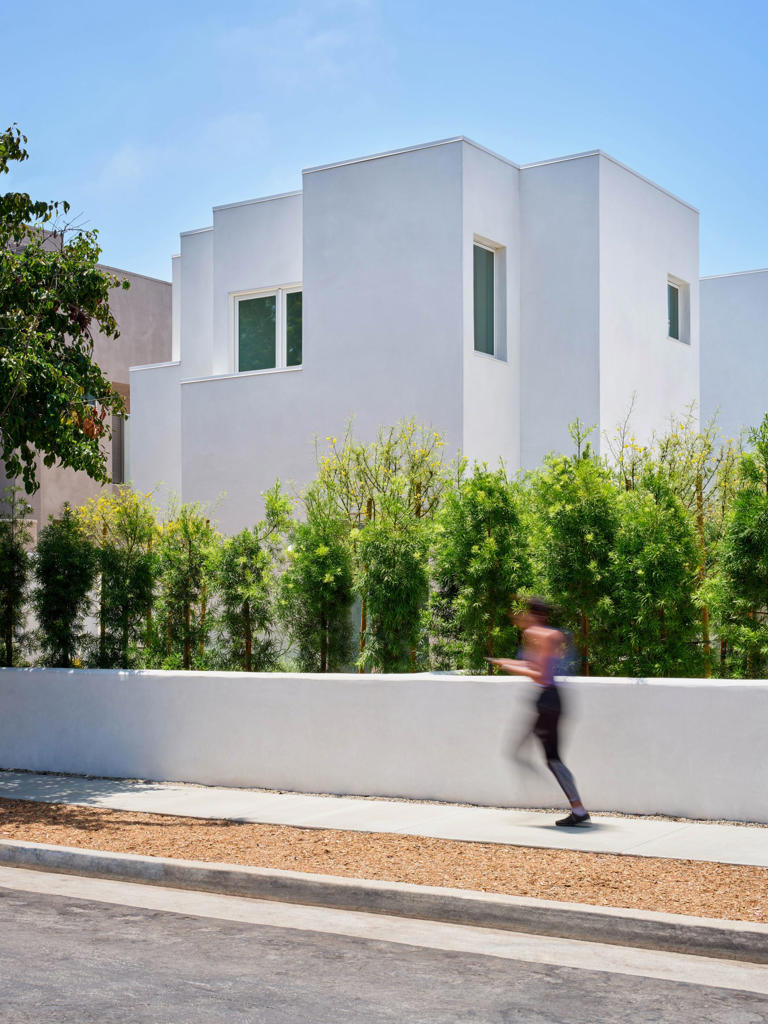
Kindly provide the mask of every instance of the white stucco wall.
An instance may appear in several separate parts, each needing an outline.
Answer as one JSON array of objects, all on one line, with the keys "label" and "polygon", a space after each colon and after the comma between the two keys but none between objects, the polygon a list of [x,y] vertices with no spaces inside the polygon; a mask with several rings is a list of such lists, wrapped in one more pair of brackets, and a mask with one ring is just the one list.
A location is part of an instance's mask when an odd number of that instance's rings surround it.
[{"label": "white stucco wall", "polygon": [[151,491],[161,507],[165,508],[170,496],[180,497],[182,492],[181,413],[181,366],[177,361],[153,366],[135,367],[130,370],[131,408],[129,448],[130,481],[135,488],[144,492]]},{"label": "white stucco wall", "polygon": [[[379,427],[411,416],[445,434],[454,449],[461,441],[461,142],[304,172],[303,243],[275,247],[270,239],[284,216],[294,224],[300,213],[300,196],[216,212],[215,233],[215,301],[220,309],[229,291],[264,286],[268,273],[279,276],[272,284],[303,281],[303,368],[182,384],[183,499],[216,503],[215,514],[222,529],[228,532],[252,524],[262,511],[261,493],[278,477],[297,488],[307,484],[315,474],[314,437],[343,436],[346,419],[354,417],[356,436],[371,439]],[[261,248],[277,252],[276,262],[257,262]],[[217,322],[217,337],[228,333],[223,312]],[[237,225],[242,215],[254,219],[248,232]],[[293,260],[303,259],[303,272],[294,277]],[[267,229],[259,219],[277,211]]]},{"label": "white stucco wall", "polygon": [[[520,466],[520,214],[519,169],[510,163],[469,143],[464,143],[462,155],[463,273],[462,297],[463,311],[463,362],[462,451],[470,460],[485,461],[491,466],[497,465],[500,458],[514,471]],[[476,240],[503,248],[505,295],[496,294],[497,304],[504,303],[506,307],[505,342],[506,356],[502,360],[474,350],[474,312],[473,247]]]},{"label": "white stucco wall", "polygon": [[[666,431],[671,416],[681,414],[693,404],[696,417],[699,413],[699,373],[700,343],[699,329],[698,214],[694,209],[603,154],[599,160],[600,300],[600,429],[611,433],[627,417],[634,393],[636,397],[630,425],[631,433],[645,443],[654,431]],[[687,284],[690,301],[689,344],[668,338],[667,282],[669,276]]]},{"label": "white stucco wall", "polygon": [[727,437],[737,437],[742,427],[758,427],[768,409],[768,269],[749,272],[703,278],[700,283],[701,305],[701,384],[702,418],[706,421],[717,413],[720,428]]},{"label": "white stucco wall", "polygon": [[183,501],[201,501],[210,506],[219,529],[228,534],[253,525],[263,514],[263,493],[279,478],[288,494],[296,492],[313,477],[315,466],[314,433],[324,429],[324,423],[334,423],[338,430],[343,429],[343,415],[322,415],[312,399],[310,383],[304,370],[293,370],[235,375],[181,383],[181,422],[184,441],[182,455]]},{"label": "white stucco wall", "polygon": [[181,353],[181,254],[172,256],[172,300],[171,323],[172,341],[171,360],[179,362]]},{"label": "white stucco wall", "polygon": [[[409,417],[446,435],[449,450],[494,465],[501,456],[512,469],[537,467],[548,451],[571,451],[568,425],[577,418],[597,428],[594,445],[626,415],[634,392],[638,396],[631,430],[644,438],[699,397],[698,215],[691,208],[597,151],[521,168],[462,138],[304,171],[303,191],[214,208],[213,227],[181,234],[181,255],[174,259],[174,353],[180,357],[180,396],[161,399],[170,409],[177,403],[182,441],[177,446],[182,499],[217,505],[214,513],[226,532],[251,524],[262,513],[261,493],[278,478],[297,489],[309,483],[315,472],[314,438],[341,437],[351,416],[357,437],[371,439],[379,428]],[[233,293],[300,285],[303,291],[303,367],[235,376]],[[506,360],[474,352],[472,247],[475,239],[504,248],[506,301]],[[691,344],[670,341],[666,335],[666,275],[689,283]],[[169,477],[166,454],[141,449],[154,435],[148,427],[132,437],[133,469],[142,481]]]},{"label": "white stucco wall", "polygon": [[180,359],[182,366],[182,378],[208,376],[213,369],[213,227],[181,233]]},{"label": "white stucco wall", "polygon": [[446,432],[451,446],[460,444],[462,251],[461,164],[463,144],[459,141],[304,172],[304,263],[306,366],[322,406],[345,415],[354,413],[363,435],[404,417],[415,416],[425,424]]},{"label": "white stucco wall", "polygon": [[578,417],[588,425],[600,423],[599,346],[599,155],[594,154],[523,167],[520,174],[521,228],[521,332],[520,363],[521,397],[521,464],[526,469],[535,468],[549,451],[569,452],[573,449],[567,426]]},{"label": "white stucco wall", "polygon": [[300,284],[302,280],[302,198],[300,192],[287,195],[222,206],[214,208],[213,255],[213,346],[212,373],[223,374],[235,372],[235,356],[233,308],[232,293]]},{"label": "white stucco wall", "polygon": [[[506,806],[562,806],[564,799],[534,744],[528,753],[540,771],[524,770],[509,760],[508,749],[531,717],[532,685],[523,680],[438,676],[317,676],[0,669],[0,767],[301,791],[405,797]],[[768,684],[695,680],[577,680],[569,682],[564,691],[572,709],[562,748],[590,809],[768,822],[768,763],[763,755],[765,723],[768,718]]]}]

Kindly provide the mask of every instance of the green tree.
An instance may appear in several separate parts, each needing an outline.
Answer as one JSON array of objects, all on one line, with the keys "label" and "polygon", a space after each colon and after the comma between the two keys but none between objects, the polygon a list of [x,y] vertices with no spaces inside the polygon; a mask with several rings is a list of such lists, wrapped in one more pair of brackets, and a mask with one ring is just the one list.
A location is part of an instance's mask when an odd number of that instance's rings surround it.
[{"label": "green tree", "polygon": [[541,470],[531,478],[536,508],[532,539],[538,571],[545,591],[561,609],[567,626],[572,630],[580,653],[583,673],[589,676],[595,667],[601,668],[601,646],[605,638],[603,625],[611,602],[613,561],[611,554],[615,545],[619,522],[618,494],[610,471],[593,453],[587,439],[590,432],[577,420],[570,429],[577,448],[574,456],[548,456]]},{"label": "green tree", "polygon": [[[68,203],[34,201],[27,193],[11,192],[0,195],[0,458],[10,479],[21,478],[28,494],[37,488],[35,465],[39,452],[46,467],[58,463],[87,473],[96,480],[107,481],[106,453],[101,443],[110,433],[111,414],[123,412],[123,403],[93,359],[93,329],[115,339],[120,334],[109,307],[110,288],[129,285],[98,268],[99,250],[96,231],[65,231],[57,221],[69,211]],[[26,139],[14,125],[0,135],[0,173],[8,173],[12,164],[27,160]]]},{"label": "green tree", "polygon": [[715,570],[716,551],[735,491],[740,447],[731,439],[722,439],[714,419],[699,428],[692,409],[677,421],[673,420],[667,433],[654,439],[652,450],[653,465],[659,475],[663,475],[694,521],[697,541],[697,577],[700,600],[700,632],[704,676],[712,675],[712,626],[710,622],[709,591],[708,582]]},{"label": "green tree", "polygon": [[138,654],[137,647],[144,638],[147,613],[152,604],[157,564],[154,546],[157,535],[156,509],[149,494],[142,494],[124,486],[117,494],[105,494],[77,510],[78,521],[98,553],[100,585],[99,590],[99,637],[90,644],[89,662],[98,667],[131,667],[137,663]]},{"label": "green tree", "polygon": [[[445,441],[440,433],[419,425],[413,420],[407,420],[379,430],[373,442],[365,443],[355,440],[350,424],[341,445],[335,437],[327,437],[328,452],[318,458],[317,486],[360,537],[374,524],[380,525],[379,540],[389,532],[393,544],[395,535],[404,531],[406,547],[424,531],[412,525],[411,520],[429,522],[439,508],[450,475],[444,460]],[[376,658],[364,655],[368,637],[379,634],[368,623],[368,597],[365,587],[357,589],[361,599],[358,667],[363,672],[366,666],[378,664]],[[358,583],[371,579],[371,564],[360,561],[361,554],[373,552],[363,544],[355,542],[352,546],[354,573]],[[394,558],[395,548],[380,548]],[[415,652],[411,652],[411,662],[415,661]]]},{"label": "green tree", "polygon": [[740,488],[735,495],[726,517],[724,533],[719,549],[719,570],[709,591],[719,612],[723,639],[731,649],[730,662],[734,673],[754,678],[762,677],[768,667],[768,414],[758,428],[749,431],[748,439],[752,449],[740,458]]},{"label": "green tree", "polygon": [[[698,642],[701,653],[698,671],[709,677],[719,661],[720,672],[724,671],[726,643],[717,621],[711,622],[711,602],[716,599],[717,551],[738,479],[740,440],[721,436],[715,418],[700,426],[694,408],[690,407],[682,416],[672,417],[665,432],[654,436],[649,444],[642,445],[628,432],[632,409],[613,437],[605,437],[618,481],[627,491],[636,488],[647,471],[664,480],[681,504],[693,525],[696,539],[697,567],[695,590],[699,620]],[[712,638],[720,632],[720,655],[717,663],[713,657]]]},{"label": "green tree", "polygon": [[97,552],[87,537],[71,508],[65,504],[60,520],[51,519],[42,531],[38,542],[34,565],[35,590],[33,596],[33,605],[38,623],[38,642],[41,652],[43,664],[55,667],[72,667],[84,640],[83,623],[90,606],[90,596],[98,571]]},{"label": "green tree", "polygon": [[208,604],[210,589],[210,568],[213,548],[218,543],[218,536],[200,503],[180,505],[171,509],[168,519],[160,525],[157,549],[158,565],[158,595],[146,656],[154,667],[191,669],[206,667],[206,647],[211,625]]},{"label": "green tree", "polygon": [[30,574],[30,560],[26,549],[31,537],[25,520],[31,509],[16,487],[11,486],[6,489],[6,498],[3,516],[0,520],[0,635],[2,643],[0,665],[12,667],[18,654],[18,650],[24,639],[25,605]]},{"label": "green tree", "polygon": [[352,660],[352,629],[350,615],[353,598],[353,568],[349,525],[330,501],[326,492],[319,488],[313,488],[305,495],[306,519],[293,525],[291,529],[288,566],[281,580],[280,599],[281,614],[291,642],[295,647],[298,664],[303,671],[318,672],[338,671]]},{"label": "green tree", "polygon": [[518,592],[530,585],[526,529],[521,515],[519,487],[509,479],[503,467],[495,471],[476,465],[473,471],[448,492],[436,522],[433,550],[433,592],[430,598],[430,631],[443,655],[438,661],[444,664],[446,652],[451,651],[459,667],[487,671],[484,658],[514,651],[517,645],[517,631],[510,619]]},{"label": "green tree", "polygon": [[381,510],[378,518],[360,530],[355,529],[352,535],[357,551],[357,590],[367,609],[366,628],[358,664],[362,667],[386,672],[413,671],[416,667],[416,649],[420,636],[421,614],[429,593],[429,576],[428,553],[430,541],[430,521],[417,517],[399,498],[392,498]]},{"label": "green tree", "polygon": [[605,666],[611,674],[626,676],[650,676],[675,677],[701,673],[701,657],[698,645],[699,634],[698,609],[693,599],[697,584],[698,556],[694,525],[682,504],[663,477],[647,469],[632,487],[619,495],[619,524],[612,553],[611,602],[605,609],[606,637],[604,643]]},{"label": "green tree", "polygon": [[327,437],[328,452],[324,455],[317,454],[318,471],[317,485],[328,493],[330,499],[353,526],[362,526],[376,518],[394,496],[420,518],[430,518],[438,508],[447,482],[447,468],[444,461],[445,440],[440,433],[419,425],[412,419],[379,430],[375,439],[370,444],[355,440],[350,423],[341,444],[336,437]]},{"label": "green tree", "polygon": [[265,518],[252,529],[245,529],[233,537],[225,539],[213,552],[213,576],[218,606],[215,621],[219,658],[225,668],[246,671],[270,671],[277,666],[280,650],[276,627],[276,571],[280,538],[287,531],[292,501],[281,493],[277,483],[265,496]]}]

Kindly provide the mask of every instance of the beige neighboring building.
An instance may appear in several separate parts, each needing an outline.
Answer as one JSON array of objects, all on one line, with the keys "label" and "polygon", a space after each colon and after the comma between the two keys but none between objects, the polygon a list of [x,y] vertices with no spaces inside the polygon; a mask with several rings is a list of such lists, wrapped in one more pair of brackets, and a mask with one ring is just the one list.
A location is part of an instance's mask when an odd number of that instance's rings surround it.
[{"label": "beige neighboring building", "polygon": [[[120,335],[117,339],[106,338],[98,332],[94,337],[94,360],[124,399],[128,418],[114,417],[112,424],[112,440],[107,442],[107,470],[114,483],[107,488],[114,490],[118,484],[130,481],[131,477],[127,457],[130,426],[129,367],[168,361],[171,357],[171,286],[169,282],[103,265],[104,270],[130,282],[130,289],[115,288],[110,296],[110,307],[119,327]],[[50,516],[57,517],[64,503],[77,506],[100,494],[104,487],[85,473],[56,465],[47,469],[40,460],[38,464],[39,489],[32,495],[24,495],[32,510],[30,517],[33,543]]]}]

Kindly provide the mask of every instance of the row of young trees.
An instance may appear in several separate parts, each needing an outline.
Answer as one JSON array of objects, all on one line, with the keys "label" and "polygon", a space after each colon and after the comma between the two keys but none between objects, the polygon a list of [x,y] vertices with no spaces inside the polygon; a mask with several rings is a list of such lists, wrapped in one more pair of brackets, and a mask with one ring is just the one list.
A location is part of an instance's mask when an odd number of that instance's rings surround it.
[{"label": "row of young trees", "polygon": [[[637,444],[625,425],[607,440],[608,457],[596,457],[582,423],[573,424],[574,453],[549,456],[537,471],[513,477],[503,468],[446,461],[444,438],[409,421],[381,432],[373,443],[328,437],[313,484],[296,500],[276,486],[266,494],[264,519],[233,537],[221,537],[200,505],[178,505],[161,522],[149,497],[126,488],[63,514],[43,529],[34,556],[27,555],[20,499],[0,527],[0,623],[4,663],[172,668],[210,668],[255,671],[294,667],[323,673],[349,667],[379,671],[455,668],[486,671],[485,657],[513,652],[519,640],[511,616],[525,594],[540,593],[552,599],[574,640],[583,673],[640,676],[760,676],[768,669],[768,417],[747,435],[747,447],[719,438],[713,425],[699,431],[689,416],[647,447]],[[29,607],[37,626],[32,637],[24,631]],[[84,627],[89,614],[97,624],[90,632]]]}]

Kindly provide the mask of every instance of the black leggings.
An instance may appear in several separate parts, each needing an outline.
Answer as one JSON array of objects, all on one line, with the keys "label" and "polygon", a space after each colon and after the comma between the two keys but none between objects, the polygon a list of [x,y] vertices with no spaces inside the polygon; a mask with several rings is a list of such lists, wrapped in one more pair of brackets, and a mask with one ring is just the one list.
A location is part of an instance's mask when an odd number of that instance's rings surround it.
[{"label": "black leggings", "polygon": [[555,685],[550,685],[543,688],[536,701],[537,716],[532,731],[542,744],[547,764],[570,803],[580,805],[581,801],[573,775],[560,758],[558,742],[558,728],[562,710],[560,695]]}]

